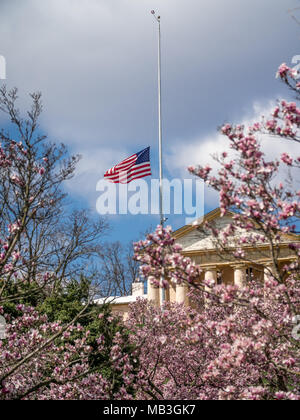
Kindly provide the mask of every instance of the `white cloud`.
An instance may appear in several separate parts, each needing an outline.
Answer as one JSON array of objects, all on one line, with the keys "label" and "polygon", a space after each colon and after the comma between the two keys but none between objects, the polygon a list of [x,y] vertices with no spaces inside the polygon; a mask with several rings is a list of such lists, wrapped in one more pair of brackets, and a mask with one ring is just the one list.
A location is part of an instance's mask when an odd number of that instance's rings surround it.
[{"label": "white cloud", "polygon": [[[235,155],[229,148],[229,141],[227,137],[217,131],[203,138],[187,139],[178,139],[173,145],[169,154],[166,159],[168,168],[170,173],[174,173],[183,178],[188,178],[191,176],[186,169],[190,166],[204,166],[208,165],[212,167],[215,173],[220,166],[218,162],[214,159],[214,155],[220,155],[224,150],[234,159]],[[259,134],[257,137],[259,141],[266,160],[269,161],[280,158],[283,153],[287,153],[293,156],[299,156],[299,145],[295,142],[273,136],[263,135]],[[248,127],[255,122],[260,122],[262,116],[269,117],[276,104],[276,100],[271,100],[264,104],[257,102],[254,103],[250,112],[240,121],[232,121],[233,124],[241,124]],[[205,205],[208,207],[217,207],[219,202],[218,195],[213,190],[206,188],[205,195]],[[284,182],[287,177],[287,168],[283,164],[275,181]],[[299,188],[298,174],[294,170],[295,175],[293,180],[295,187]]]},{"label": "white cloud", "polygon": [[[45,110],[40,124],[52,140],[65,142],[74,152],[84,155],[76,176],[68,186],[71,191],[94,203],[95,185],[100,175],[113,164],[147,145],[157,148],[157,132],[156,27],[149,10],[157,8],[162,16],[163,66],[163,114],[165,150],[170,151],[173,143],[180,152],[180,166],[184,168],[190,164],[204,161],[210,153],[223,148],[224,139],[214,134],[203,138],[202,133],[212,132],[217,123],[241,114],[242,107],[257,97],[268,95],[278,83],[274,78],[276,66],[282,61],[287,61],[298,52],[297,26],[293,27],[287,14],[284,2],[271,0],[242,2],[238,0],[217,1],[212,0],[56,0],[0,0],[0,54],[6,57],[8,86],[19,86],[22,105],[29,102],[23,98],[29,91],[42,90]],[[296,0],[289,0],[289,8],[299,4]],[[169,168],[174,168],[171,155]],[[201,133],[201,142],[197,140]]]}]

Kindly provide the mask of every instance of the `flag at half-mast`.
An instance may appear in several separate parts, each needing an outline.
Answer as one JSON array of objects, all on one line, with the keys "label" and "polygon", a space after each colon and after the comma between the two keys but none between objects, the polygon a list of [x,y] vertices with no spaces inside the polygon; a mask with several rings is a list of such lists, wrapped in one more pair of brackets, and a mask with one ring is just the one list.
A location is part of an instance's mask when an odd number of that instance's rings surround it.
[{"label": "flag at half-mast", "polygon": [[129,157],[121,162],[110,169],[104,174],[104,178],[109,181],[115,183],[130,183],[131,181],[151,175],[150,154],[150,147],[147,148]]}]

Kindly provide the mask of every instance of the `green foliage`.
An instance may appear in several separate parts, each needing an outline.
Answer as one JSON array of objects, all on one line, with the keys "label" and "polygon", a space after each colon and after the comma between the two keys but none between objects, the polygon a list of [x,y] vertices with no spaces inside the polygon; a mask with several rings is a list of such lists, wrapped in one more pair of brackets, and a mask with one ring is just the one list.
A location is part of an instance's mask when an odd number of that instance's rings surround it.
[{"label": "green foliage", "polygon": [[[77,321],[83,327],[83,331],[74,331],[70,341],[77,339],[88,331],[89,333],[87,344],[92,347],[93,351],[91,352],[89,361],[91,368],[100,373],[108,379],[113,386],[113,392],[117,393],[122,386],[123,382],[121,373],[112,366],[110,355],[111,350],[114,345],[114,339],[117,333],[121,335],[123,343],[123,352],[128,355],[136,373],[138,372],[138,363],[132,359],[132,354],[134,349],[132,345],[129,341],[129,333],[120,318],[112,315],[110,305],[98,305],[91,302]],[[13,282],[5,289],[6,297],[18,293],[20,297],[17,301],[6,301],[3,307],[5,313],[14,318],[20,315],[17,309],[17,304],[23,304],[34,307],[42,314],[46,314],[50,322],[60,321],[63,325],[72,321],[82,310],[88,301],[91,284],[87,279],[81,277],[80,281],[73,280],[68,282],[64,287],[60,286],[55,288],[55,293],[45,289],[37,290],[37,284],[24,284],[16,290]],[[104,344],[104,350],[100,353],[98,350],[98,340],[101,336]]]},{"label": "green foliage", "polygon": [[3,302],[1,305],[3,308],[5,314],[10,315],[13,319],[21,314],[17,309],[17,305],[22,304],[36,308],[43,300],[45,296],[44,293],[45,293],[35,282],[27,283],[28,282],[20,283],[16,283],[11,279],[6,281],[6,285],[2,293]]},{"label": "green foliage", "polygon": [[[123,341],[123,352],[129,356],[131,363],[138,372],[138,364],[133,360],[132,355],[134,349],[132,345],[129,341],[129,333],[120,318],[112,315],[110,306],[108,304],[102,305],[97,305],[91,302],[79,320],[80,325],[84,328],[84,332],[89,332],[87,343],[93,350],[90,356],[90,366],[107,378],[113,385],[113,392],[116,394],[123,384],[122,376],[120,372],[115,370],[111,364],[110,357],[110,353],[114,343],[114,339],[117,333],[120,333]],[[88,299],[90,287],[89,281],[82,277],[80,282],[74,281],[69,282],[65,288],[58,291],[53,295],[46,297],[42,303],[37,307],[40,312],[47,314],[50,321],[62,321],[64,324],[70,322],[82,309]],[[102,337],[104,344],[104,352],[97,351],[99,337]],[[74,336],[74,340],[82,333],[76,332]]]},{"label": "green foliage", "polygon": [[[47,314],[49,321],[60,321],[64,323],[71,322],[74,317],[83,309],[83,305],[88,301],[90,283],[82,277],[79,282],[72,280],[64,287],[56,288],[55,293],[49,295],[41,302],[37,305],[37,309],[41,312]],[[95,309],[96,305],[90,305],[89,310],[93,308]],[[81,321],[81,323],[87,322],[86,321],[85,317]]]}]

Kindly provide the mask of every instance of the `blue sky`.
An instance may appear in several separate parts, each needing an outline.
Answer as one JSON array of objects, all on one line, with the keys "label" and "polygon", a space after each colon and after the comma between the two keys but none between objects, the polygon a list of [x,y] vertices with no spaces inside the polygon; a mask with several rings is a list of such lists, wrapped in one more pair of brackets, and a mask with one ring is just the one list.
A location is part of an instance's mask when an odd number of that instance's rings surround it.
[{"label": "blue sky", "polygon": [[[290,16],[288,9],[300,7],[299,0],[69,0],[0,0],[0,54],[5,56],[7,63],[7,86],[19,86],[22,108],[28,103],[26,96],[28,92],[39,90],[43,92],[44,110],[41,126],[50,139],[67,144],[72,152],[81,154],[83,158],[73,180],[65,186],[74,202],[95,209],[97,197],[96,184],[107,169],[126,157],[150,145],[152,152],[152,165],[154,176],[158,175],[157,142],[157,50],[156,26],[149,10],[156,9],[162,17],[163,128],[165,174],[170,178],[188,176],[185,168],[191,164],[211,162],[210,154],[226,149],[226,141],[217,134],[217,127],[226,121],[247,123],[262,113],[268,113],[276,99],[290,95],[275,77],[277,66],[283,62],[291,63],[292,57],[300,54],[300,27]],[[144,230],[157,224],[158,216],[109,216],[113,230],[110,238],[125,241],[137,239]],[[206,190],[205,205],[207,212],[218,205],[217,197]],[[184,217],[174,216],[169,221],[176,229],[184,224]],[[271,155],[279,150],[281,146],[274,148],[269,141],[265,148]],[[293,13],[300,18],[300,10]]]}]

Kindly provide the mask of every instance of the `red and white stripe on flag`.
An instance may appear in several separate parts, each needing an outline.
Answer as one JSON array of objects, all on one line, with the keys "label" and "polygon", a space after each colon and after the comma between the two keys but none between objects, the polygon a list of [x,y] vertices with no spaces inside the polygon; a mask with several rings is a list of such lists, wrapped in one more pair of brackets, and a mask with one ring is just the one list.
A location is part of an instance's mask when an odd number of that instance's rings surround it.
[{"label": "red and white stripe on flag", "polygon": [[104,178],[111,182],[116,183],[130,183],[131,181],[151,175],[151,170],[149,150],[151,148],[147,148],[140,152],[129,157],[111,168],[104,174]]}]

